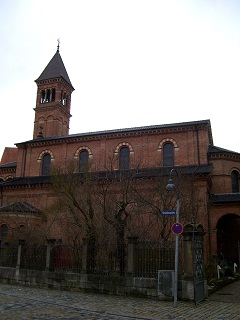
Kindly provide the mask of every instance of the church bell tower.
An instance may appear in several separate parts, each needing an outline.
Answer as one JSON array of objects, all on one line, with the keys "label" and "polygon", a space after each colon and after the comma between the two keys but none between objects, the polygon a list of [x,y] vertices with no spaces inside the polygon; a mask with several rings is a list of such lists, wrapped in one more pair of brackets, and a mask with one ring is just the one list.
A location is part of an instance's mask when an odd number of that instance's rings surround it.
[{"label": "church bell tower", "polygon": [[35,112],[35,116],[33,138],[34,139],[42,137],[51,137],[69,135],[69,125],[71,114],[70,115],[71,95],[74,90],[59,52],[59,45],[58,43],[57,51],[39,77],[35,81],[37,85],[37,95]]}]

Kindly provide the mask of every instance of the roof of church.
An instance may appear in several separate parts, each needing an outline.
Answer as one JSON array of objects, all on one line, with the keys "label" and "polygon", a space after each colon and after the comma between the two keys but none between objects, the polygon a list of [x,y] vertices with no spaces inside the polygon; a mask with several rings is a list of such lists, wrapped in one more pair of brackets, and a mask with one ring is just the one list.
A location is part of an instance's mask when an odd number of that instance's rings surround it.
[{"label": "roof of church", "polygon": [[55,54],[50,61],[44,70],[41,74],[35,81],[35,82],[39,82],[40,81],[45,80],[62,77],[67,83],[71,85],[72,89],[73,87],[65,67],[62,59],[60,55],[59,50],[57,50]]},{"label": "roof of church", "polygon": [[10,162],[2,164],[0,164],[0,168],[13,168],[17,166],[17,162],[16,161],[14,162]]},{"label": "roof of church", "polygon": [[225,154],[240,155],[239,153],[226,149],[211,145],[209,145],[208,152],[210,154]]},{"label": "roof of church", "polygon": [[173,129],[182,130],[183,128],[190,127],[195,126],[193,127],[200,126],[208,126],[209,134],[209,139],[210,139],[209,143],[212,144],[213,142],[211,130],[211,125],[210,120],[198,120],[200,121],[195,121],[176,123],[156,125],[136,127],[125,128],[109,130],[91,132],[72,134],[63,136],[45,137],[38,138],[24,142],[16,143],[16,146],[20,145],[20,144],[40,142],[60,140],[71,139],[79,139],[87,137],[91,137],[107,135],[125,134],[141,131],[145,131],[145,132],[158,130],[162,130],[167,131],[165,130]]}]

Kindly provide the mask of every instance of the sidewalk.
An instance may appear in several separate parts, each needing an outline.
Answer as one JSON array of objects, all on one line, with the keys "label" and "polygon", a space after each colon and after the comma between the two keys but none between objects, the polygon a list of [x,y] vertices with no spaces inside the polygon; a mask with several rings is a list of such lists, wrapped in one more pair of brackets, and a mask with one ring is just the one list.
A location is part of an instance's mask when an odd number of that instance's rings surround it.
[{"label": "sidewalk", "polygon": [[226,286],[217,291],[216,292],[209,296],[208,300],[211,301],[223,302],[238,303],[239,305],[239,315],[240,313],[240,280],[237,281]]},{"label": "sidewalk", "polygon": [[188,302],[178,301],[177,305],[174,309],[172,301],[162,301],[147,299],[125,296],[114,296],[98,294],[62,291],[35,288],[12,285],[0,284],[0,320],[36,320],[40,319],[55,320],[84,320],[146,320],[175,319],[198,320],[240,320],[240,296],[239,292],[240,288],[240,281],[224,288],[210,296],[207,300],[195,306],[193,302]]}]

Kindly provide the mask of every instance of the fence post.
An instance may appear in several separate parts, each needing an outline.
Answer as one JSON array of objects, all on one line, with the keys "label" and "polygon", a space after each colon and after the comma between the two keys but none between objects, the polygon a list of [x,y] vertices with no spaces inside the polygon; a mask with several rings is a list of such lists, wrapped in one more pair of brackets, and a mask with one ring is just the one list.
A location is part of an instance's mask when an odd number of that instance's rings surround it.
[{"label": "fence post", "polygon": [[184,274],[181,281],[181,293],[182,299],[187,300],[194,300],[196,304],[199,301],[203,300],[207,295],[206,285],[206,281],[204,278],[204,270],[203,247],[203,243],[204,231],[202,225],[198,224],[188,224],[184,226],[183,236],[184,250]]},{"label": "fence post", "polygon": [[87,272],[87,261],[88,245],[88,238],[84,238],[82,239],[83,243],[82,259],[82,264],[81,273],[86,274]]},{"label": "fence post", "polygon": [[46,258],[46,265],[45,270],[48,271],[50,270],[51,258],[52,258],[51,255],[52,246],[55,244],[56,239],[48,239],[47,242]]},{"label": "fence post", "polygon": [[21,263],[21,257],[22,247],[25,243],[25,240],[19,240],[18,247],[17,258],[17,262],[15,276],[17,277],[19,276],[19,272]]},{"label": "fence post", "polygon": [[127,274],[130,275],[135,275],[136,273],[136,249],[138,237],[136,236],[130,236],[129,238],[128,236],[128,240],[127,257]]}]

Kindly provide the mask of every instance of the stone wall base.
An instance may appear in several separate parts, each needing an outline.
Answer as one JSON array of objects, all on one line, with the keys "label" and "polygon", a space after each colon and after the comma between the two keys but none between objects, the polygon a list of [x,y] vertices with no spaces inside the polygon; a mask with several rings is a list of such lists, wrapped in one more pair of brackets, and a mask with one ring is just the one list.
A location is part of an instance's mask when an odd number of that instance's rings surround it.
[{"label": "stone wall base", "polygon": [[67,290],[78,291],[76,290],[113,294],[128,295],[136,295],[146,297],[158,297],[157,283],[157,279],[153,278],[142,278],[127,276],[126,277],[114,276],[95,275],[75,273],[61,272],[41,271],[25,269],[21,269],[16,272],[16,268],[0,267],[0,281],[3,283],[16,284],[39,287]]}]

